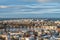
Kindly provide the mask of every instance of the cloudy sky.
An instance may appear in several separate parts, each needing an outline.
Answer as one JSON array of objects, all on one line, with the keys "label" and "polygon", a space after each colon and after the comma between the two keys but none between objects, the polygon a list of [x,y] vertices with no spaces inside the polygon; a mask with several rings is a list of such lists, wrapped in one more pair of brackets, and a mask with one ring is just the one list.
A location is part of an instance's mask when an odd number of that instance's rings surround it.
[{"label": "cloudy sky", "polygon": [[41,18],[39,17],[44,18],[51,18],[49,17],[54,18],[60,18],[60,0],[0,0],[0,17],[5,18],[19,18],[17,17],[21,18],[21,17],[23,18],[27,17],[25,18],[29,18],[32,17],[30,18],[34,17]]}]

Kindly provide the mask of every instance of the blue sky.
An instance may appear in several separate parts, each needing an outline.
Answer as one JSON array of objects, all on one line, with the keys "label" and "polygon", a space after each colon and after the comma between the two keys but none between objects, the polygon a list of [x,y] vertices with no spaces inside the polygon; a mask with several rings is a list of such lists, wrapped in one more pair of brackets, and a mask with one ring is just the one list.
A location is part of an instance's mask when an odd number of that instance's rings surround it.
[{"label": "blue sky", "polygon": [[23,17],[28,18],[32,17],[30,18],[34,17],[38,17],[37,18],[41,17],[42,18],[47,18],[45,17],[50,18],[50,17],[53,18],[60,18],[60,0],[0,0],[0,17],[4,18],[8,17],[6,18],[22,18],[20,17],[25,18]]}]

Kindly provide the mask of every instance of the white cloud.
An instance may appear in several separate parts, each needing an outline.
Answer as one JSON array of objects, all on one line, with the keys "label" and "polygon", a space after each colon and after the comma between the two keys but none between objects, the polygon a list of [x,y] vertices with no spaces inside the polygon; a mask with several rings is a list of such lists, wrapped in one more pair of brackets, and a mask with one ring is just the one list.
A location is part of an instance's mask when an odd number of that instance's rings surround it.
[{"label": "white cloud", "polygon": [[0,6],[0,8],[10,8],[10,6]]},{"label": "white cloud", "polygon": [[[0,9],[0,12],[1,14],[0,15],[3,15],[3,16],[5,15],[6,17],[7,15],[11,16],[11,15],[14,16],[14,15],[21,15],[21,14],[45,14],[45,13],[48,13],[49,14],[49,13],[51,14],[51,13],[60,13],[60,4],[57,4],[57,3],[41,3],[41,4],[36,4],[36,5],[34,4],[34,5],[8,5],[8,6],[0,6],[0,8],[2,8],[2,9]],[[3,9],[3,8],[5,8]],[[24,15],[23,16],[24,16]],[[16,16],[15,16],[16,17]]]},{"label": "white cloud", "polygon": [[[18,9],[14,10],[14,12],[12,13],[19,14],[37,14],[50,13],[60,13],[60,8],[58,4],[58,6],[56,5],[48,5],[50,6],[46,5],[40,4],[42,5],[33,5],[35,6],[29,5],[24,5],[22,8],[19,6],[14,7]],[[22,5],[21,4],[21,6],[22,6]]]},{"label": "white cloud", "polygon": [[51,0],[36,0],[39,2],[49,2]]},{"label": "white cloud", "polygon": [[[32,5],[16,5],[4,6],[1,8],[6,8],[6,10],[1,10],[0,12],[3,13],[3,12],[6,13],[4,12],[9,13],[14,14],[12,13],[17,14],[37,14],[50,13],[60,13],[60,5],[55,3],[56,4],[52,3],[51,4],[49,3],[45,4],[44,2],[44,4],[40,4]],[[10,9],[7,9],[8,8]]]},{"label": "white cloud", "polygon": [[36,0],[36,1],[41,3],[50,2],[54,2],[57,3],[55,2],[60,3],[60,0]]},{"label": "white cloud", "polygon": [[28,2],[34,2],[36,0],[23,0],[21,1]]}]

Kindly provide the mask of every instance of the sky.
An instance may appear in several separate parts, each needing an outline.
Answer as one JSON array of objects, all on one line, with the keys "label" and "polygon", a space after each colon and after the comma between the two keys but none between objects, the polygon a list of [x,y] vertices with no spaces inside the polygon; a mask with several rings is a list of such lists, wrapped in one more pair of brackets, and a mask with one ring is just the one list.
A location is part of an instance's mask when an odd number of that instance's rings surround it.
[{"label": "sky", "polygon": [[0,0],[0,18],[60,18],[60,0]]}]

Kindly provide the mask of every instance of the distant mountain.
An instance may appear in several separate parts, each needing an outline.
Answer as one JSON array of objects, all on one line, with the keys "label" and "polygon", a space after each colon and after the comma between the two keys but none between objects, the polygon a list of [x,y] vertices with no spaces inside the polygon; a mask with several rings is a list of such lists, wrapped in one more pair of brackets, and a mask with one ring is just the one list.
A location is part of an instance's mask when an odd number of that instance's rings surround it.
[{"label": "distant mountain", "polygon": [[[11,15],[7,15],[7,18],[60,18],[60,13],[45,13],[43,14],[18,14],[14,15],[16,14]],[[6,16],[6,15],[5,14],[5,16]]]},{"label": "distant mountain", "polygon": [[43,14],[23,14],[11,15],[6,16],[8,17],[0,18],[0,20],[12,20],[17,19],[15,20],[19,19],[23,19],[21,18],[26,19],[24,18],[28,19],[26,18],[31,19],[42,19],[55,20],[60,20],[60,13],[47,13]]}]

